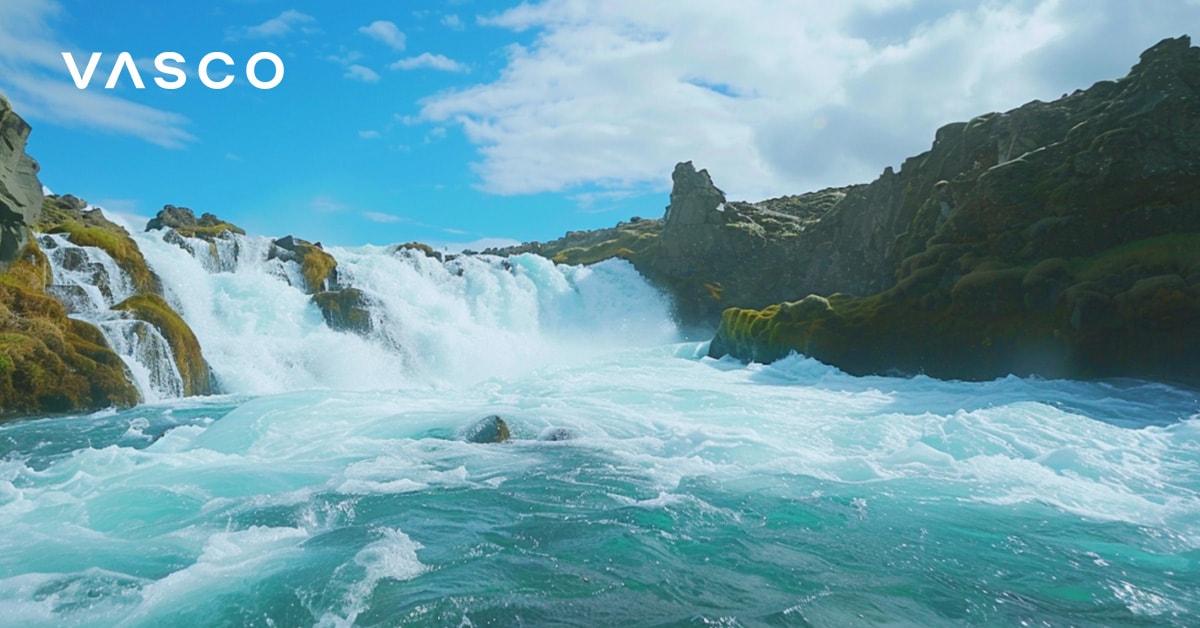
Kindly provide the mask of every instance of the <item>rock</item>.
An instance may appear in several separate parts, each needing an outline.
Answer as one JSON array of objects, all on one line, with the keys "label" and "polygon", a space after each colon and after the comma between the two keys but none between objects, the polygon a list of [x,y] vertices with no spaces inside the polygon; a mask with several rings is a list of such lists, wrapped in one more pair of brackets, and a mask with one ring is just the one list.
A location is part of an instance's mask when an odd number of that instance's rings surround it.
[{"label": "rock", "polygon": [[397,253],[408,251],[413,251],[427,257],[435,259],[440,262],[444,261],[442,253],[435,250],[429,245],[415,241],[399,245],[395,249]]},{"label": "rock", "polygon": [[274,240],[267,259],[280,259],[286,262],[294,262],[299,265],[305,284],[303,288],[309,294],[338,289],[336,265],[336,260],[319,245],[289,235],[281,238]]},{"label": "rock", "polygon": [[[1200,135],[1200,51],[1185,37],[1163,41],[1145,52],[1126,78],[1103,82],[1050,103],[1034,102],[1007,113],[987,115],[940,128],[931,151],[907,161],[900,175],[886,175],[857,194],[875,195],[877,218],[867,218],[845,200],[810,230],[859,225],[860,246],[868,255],[849,267],[875,267],[895,277],[891,285],[863,294],[861,287],[878,285],[835,272],[843,287],[830,290],[829,307],[758,306],[725,310],[709,353],[759,361],[775,360],[795,350],[857,374],[903,371],[949,378],[984,379],[1010,374],[1076,378],[1118,376],[1200,379],[1200,290],[1189,280],[1200,266]],[[884,185],[889,176],[899,178],[889,193]]]},{"label": "rock", "polygon": [[42,204],[42,187],[37,177],[39,169],[38,164],[24,152],[31,127],[18,115],[14,112],[8,100],[0,93],[0,273],[7,269],[27,243],[27,228],[39,221]]},{"label": "rock", "polygon": [[539,434],[538,439],[540,441],[554,442],[570,440],[574,439],[576,435],[567,428],[551,426],[546,428]]},{"label": "rock", "polygon": [[193,211],[186,207],[178,207],[168,204],[163,207],[154,218],[148,221],[145,230],[172,229],[180,235],[185,237],[202,239],[211,242],[220,237],[227,237],[232,234],[245,235],[245,231],[237,226],[222,220],[210,213],[204,213],[198,220]]},{"label": "rock", "polygon": [[212,394],[216,391],[215,382],[208,364],[204,358],[198,341],[189,326],[161,297],[155,294],[138,294],[116,305],[111,309],[129,312],[132,317],[155,326],[170,345],[176,365],[182,378],[185,396],[204,395]]},{"label": "rock", "polygon": [[353,288],[346,288],[341,290],[320,292],[312,296],[312,300],[319,307],[328,326],[333,329],[341,331],[349,331],[361,334],[367,334],[372,330],[373,326],[369,303],[361,290]]},{"label": "rock", "polygon": [[509,440],[510,436],[509,428],[505,421],[498,415],[489,415],[479,420],[464,430],[461,438],[468,442],[485,444],[490,443],[499,443]]},{"label": "rock", "polygon": [[68,240],[78,246],[92,246],[104,250],[131,279],[136,290],[144,293],[161,294],[160,279],[149,267],[140,250],[124,228],[108,220],[100,210],[83,210],[88,205],[75,196],[45,196],[40,221],[34,226],[40,232],[66,234]]},{"label": "rock", "polygon": [[31,237],[20,253],[0,275],[0,418],[57,412],[88,411],[113,406],[127,407],[139,402],[139,394],[131,382],[123,362],[107,345],[100,331],[88,323],[68,318],[62,305],[45,291],[50,279],[49,262]]}]

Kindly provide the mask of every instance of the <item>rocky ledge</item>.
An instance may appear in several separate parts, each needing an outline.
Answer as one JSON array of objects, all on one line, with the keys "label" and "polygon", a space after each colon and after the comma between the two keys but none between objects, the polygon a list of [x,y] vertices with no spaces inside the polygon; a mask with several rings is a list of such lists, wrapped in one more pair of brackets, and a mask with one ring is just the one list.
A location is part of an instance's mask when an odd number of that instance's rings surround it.
[{"label": "rocky ledge", "polygon": [[764,308],[726,309],[708,354],[767,362],[797,351],[857,374],[897,371],[947,378],[983,379],[1012,374],[1070,378],[1128,376],[1196,380],[1200,374],[1200,158],[1200,52],[1186,37],[1166,40],[1146,51],[1126,78],[1103,82],[1050,103],[1035,102],[1003,114],[993,114],[940,128],[932,150],[906,163],[909,194],[921,183],[921,203],[910,202],[889,237],[895,278],[885,289],[854,295],[853,286],[827,297],[813,295]]}]

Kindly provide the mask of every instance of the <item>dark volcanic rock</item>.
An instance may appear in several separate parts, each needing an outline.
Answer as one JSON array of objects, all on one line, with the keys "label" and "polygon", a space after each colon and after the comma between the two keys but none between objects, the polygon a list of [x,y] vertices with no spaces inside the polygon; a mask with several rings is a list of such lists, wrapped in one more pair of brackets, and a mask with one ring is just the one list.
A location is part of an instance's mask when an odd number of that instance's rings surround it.
[{"label": "dark volcanic rock", "polygon": [[204,213],[198,219],[192,210],[186,207],[178,207],[167,204],[146,225],[145,231],[165,229],[172,229],[182,236],[207,240],[211,242],[216,238],[226,236],[230,234],[245,235],[245,231],[239,227],[225,221],[210,213]]},{"label": "dark volcanic rock", "polygon": [[18,115],[14,112],[8,100],[0,93],[0,272],[4,271],[15,260],[28,241],[28,229],[39,220],[42,204],[42,187],[37,177],[38,164],[24,152],[31,127]]},{"label": "dark volcanic rock", "polygon": [[[791,298],[810,292],[840,292],[818,308],[812,298],[760,309],[727,309],[709,353],[769,362],[796,350],[854,373],[900,370],[943,377],[981,379],[1013,373],[1076,377],[1119,376],[1200,377],[1200,185],[1200,53],[1186,37],[1166,40],[1146,51],[1127,78],[1105,81],[1050,103],[1034,102],[1004,114],[992,114],[940,128],[931,151],[905,162],[904,169],[850,194],[811,230],[834,244],[857,232],[862,244],[842,259],[841,286],[795,292]],[[855,207],[854,197],[876,197],[878,217],[841,215]]]}]

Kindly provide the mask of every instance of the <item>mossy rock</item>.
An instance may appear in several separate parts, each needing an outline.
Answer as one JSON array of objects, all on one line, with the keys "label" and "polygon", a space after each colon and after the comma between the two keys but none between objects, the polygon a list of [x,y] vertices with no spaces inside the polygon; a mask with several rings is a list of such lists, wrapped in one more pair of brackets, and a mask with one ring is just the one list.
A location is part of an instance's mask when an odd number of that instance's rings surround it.
[{"label": "mossy rock", "polygon": [[444,261],[444,257],[442,253],[434,249],[429,245],[421,242],[413,241],[396,246],[396,252],[411,251],[418,253],[426,257],[433,258],[440,262]]},{"label": "mossy rock", "polygon": [[68,240],[78,246],[90,246],[103,249],[132,280],[137,292],[162,293],[159,278],[152,272],[140,250],[124,228],[110,221],[98,210],[84,210],[86,203],[80,199],[68,195],[46,197],[43,204],[42,218],[34,229],[44,233],[66,234]]},{"label": "mossy rock", "polygon": [[129,312],[133,317],[155,326],[170,345],[176,365],[183,380],[184,392],[185,396],[213,394],[215,387],[210,369],[202,354],[200,345],[193,332],[183,319],[160,296],[153,294],[137,294],[116,305],[111,309]]},{"label": "mossy rock", "polygon": [[361,334],[369,333],[373,327],[369,305],[362,291],[354,288],[347,288],[341,290],[320,292],[312,296],[313,302],[319,307],[328,326],[333,329],[343,331],[349,331]]},{"label": "mossy rock", "polygon": [[228,234],[245,235],[245,230],[210,213],[204,213],[198,219],[190,208],[177,206],[167,204],[147,224],[145,230],[172,229],[182,236],[206,240],[210,242],[220,237],[227,237]]},{"label": "mossy rock", "polygon": [[324,250],[320,243],[312,243],[289,235],[274,241],[268,259],[279,259],[296,262],[299,266],[305,283],[303,287],[308,294],[312,294],[337,288],[336,259]]},{"label": "mossy rock", "polygon": [[32,237],[9,271],[0,275],[0,417],[92,410],[112,406],[129,407],[139,402],[139,394],[130,381],[124,363],[106,344],[100,331],[88,323],[68,318],[62,305],[44,291],[47,273],[45,258]]}]

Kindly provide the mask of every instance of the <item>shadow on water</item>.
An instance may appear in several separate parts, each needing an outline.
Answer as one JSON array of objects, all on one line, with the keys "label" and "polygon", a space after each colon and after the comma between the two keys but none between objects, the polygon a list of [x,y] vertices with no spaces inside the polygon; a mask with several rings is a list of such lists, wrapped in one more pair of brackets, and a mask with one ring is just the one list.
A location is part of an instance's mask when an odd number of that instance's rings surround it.
[{"label": "shadow on water", "polygon": [[748,378],[752,383],[775,386],[805,386],[828,391],[856,393],[875,392],[891,397],[891,402],[883,411],[910,414],[971,412],[1016,403],[1037,403],[1120,427],[1135,429],[1151,426],[1166,426],[1200,416],[1200,390],[1182,385],[1125,378],[1088,381],[1048,379],[1010,376],[982,382],[934,379],[924,375],[908,376],[853,376],[813,359],[795,354],[770,365],[745,365],[733,359],[707,360],[715,369],[729,371],[743,368],[754,369]]}]

